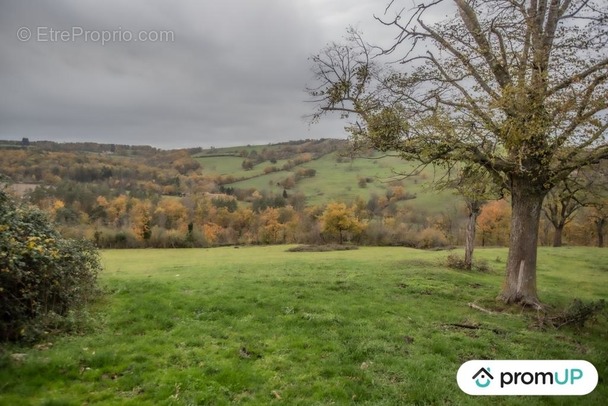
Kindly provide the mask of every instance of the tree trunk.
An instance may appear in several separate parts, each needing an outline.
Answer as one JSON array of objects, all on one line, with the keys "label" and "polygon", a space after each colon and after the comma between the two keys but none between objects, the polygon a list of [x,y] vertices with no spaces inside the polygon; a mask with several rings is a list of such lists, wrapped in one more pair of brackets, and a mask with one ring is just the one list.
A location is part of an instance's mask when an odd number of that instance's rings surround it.
[{"label": "tree trunk", "polygon": [[562,245],[562,234],[564,226],[563,224],[556,227],[555,226],[553,241],[553,247],[561,247]]},{"label": "tree trunk", "polygon": [[476,219],[479,211],[470,210],[466,231],[465,240],[465,259],[464,257],[465,264],[465,268],[469,270],[472,268],[472,263],[474,247],[476,230]]},{"label": "tree trunk", "polygon": [[511,186],[512,200],[512,208],[510,242],[505,280],[501,296],[506,303],[518,303],[540,308],[540,302],[537,296],[536,281],[536,269],[539,223],[542,204],[545,194],[536,190],[524,179],[514,178]]},{"label": "tree trunk", "polygon": [[603,219],[597,219],[595,223],[596,223],[597,241],[597,247],[602,248],[604,245],[604,238],[603,234],[604,232],[604,228],[606,221]]}]

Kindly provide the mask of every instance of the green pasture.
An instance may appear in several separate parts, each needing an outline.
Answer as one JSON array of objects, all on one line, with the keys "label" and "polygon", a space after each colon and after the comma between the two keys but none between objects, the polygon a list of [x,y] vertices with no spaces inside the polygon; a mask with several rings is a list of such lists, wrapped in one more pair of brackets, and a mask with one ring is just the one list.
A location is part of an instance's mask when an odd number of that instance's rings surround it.
[{"label": "green pasture", "polygon": [[[408,194],[417,195],[415,199],[409,200],[405,203],[415,209],[436,213],[451,209],[450,205],[461,200],[451,191],[437,191],[428,186],[433,178],[442,174],[434,174],[432,168],[427,168],[420,175],[408,177],[402,176],[409,173],[415,169],[415,164],[406,162],[396,157],[382,157],[378,154],[375,159],[365,158],[357,158],[352,161],[337,162],[337,153],[332,153],[310,162],[297,166],[291,171],[284,171],[276,172],[233,183],[228,186],[245,189],[254,188],[279,194],[283,193],[283,187],[278,184],[286,178],[294,175],[296,170],[303,168],[316,169],[316,177],[301,179],[289,193],[303,193],[307,198],[307,204],[325,204],[331,201],[351,202],[357,197],[367,201],[373,193],[379,196],[385,195],[391,181],[399,180]],[[256,166],[252,171],[248,171],[248,176],[262,172],[267,163],[263,163]],[[198,160],[204,165],[209,159],[214,161],[224,159],[222,156],[212,158],[202,158]],[[360,187],[358,182],[360,178],[369,178],[372,182],[366,183],[365,187]],[[235,175],[241,176],[245,172],[240,169],[241,159],[238,163],[238,168],[234,167]],[[228,166],[233,158],[229,158],[225,170],[229,170]],[[280,161],[276,166],[281,167]]]},{"label": "green pasture", "polygon": [[[542,331],[533,326],[539,314],[516,307],[506,308],[495,300],[503,278],[507,249],[477,249],[476,256],[489,262],[490,273],[456,271],[444,267],[447,251],[425,251],[403,248],[362,248],[352,251],[297,253],[286,252],[287,246],[172,250],[116,250],[102,252],[105,269],[100,280],[106,294],[90,310],[90,329],[78,335],[50,338],[35,348],[4,345],[0,358],[0,405],[280,405],[478,405],[604,405],[608,395],[608,322],[604,314],[581,330],[571,327]],[[455,381],[459,365],[470,359],[583,359],[595,364],[601,380],[593,393],[583,397],[471,397],[460,391]],[[608,249],[563,247],[539,249],[538,283],[541,300],[559,310],[576,298],[588,301],[608,298]],[[467,306],[470,302],[494,312],[489,314]],[[17,353],[24,354],[19,361],[10,356]]]},{"label": "green pasture", "polygon": [[[202,157],[196,158],[201,165],[203,174],[217,176],[224,176],[231,175],[237,178],[248,176],[252,176],[252,171],[245,171],[241,165],[244,159],[244,158],[236,156],[213,156],[211,157]],[[261,170],[256,172],[262,173]]]}]

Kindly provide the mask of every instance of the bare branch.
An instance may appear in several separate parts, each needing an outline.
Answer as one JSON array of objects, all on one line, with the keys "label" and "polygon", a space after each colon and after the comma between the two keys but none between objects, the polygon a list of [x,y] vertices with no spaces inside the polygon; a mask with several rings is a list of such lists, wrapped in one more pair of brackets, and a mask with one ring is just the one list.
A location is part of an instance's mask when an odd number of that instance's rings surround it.
[{"label": "bare branch", "polygon": [[480,25],[475,12],[466,0],[454,0],[459,10],[462,19],[468,31],[472,36],[479,47],[479,51],[490,67],[496,80],[503,89],[511,84],[511,79],[509,74],[505,67],[498,62],[494,54],[492,53],[490,45],[483,34],[482,36],[483,31]]},{"label": "bare branch", "polygon": [[[572,85],[572,84],[580,82],[584,80],[592,74],[601,70],[608,67],[608,58],[603,60],[581,72],[570,76],[548,90],[547,96],[550,96]],[[605,76],[604,74],[602,82],[606,81],[605,80]]]}]

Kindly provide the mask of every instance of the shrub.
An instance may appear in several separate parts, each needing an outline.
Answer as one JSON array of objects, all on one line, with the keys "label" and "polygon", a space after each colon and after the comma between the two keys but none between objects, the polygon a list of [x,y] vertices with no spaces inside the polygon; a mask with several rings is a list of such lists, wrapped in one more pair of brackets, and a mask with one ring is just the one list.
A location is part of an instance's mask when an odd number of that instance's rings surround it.
[{"label": "shrub", "polygon": [[444,247],[448,245],[448,241],[444,234],[440,231],[434,228],[424,228],[418,235],[417,248],[431,248]]},{"label": "shrub", "polygon": [[74,311],[82,309],[95,293],[97,275],[101,267],[97,251],[91,243],[84,240],[63,239],[44,213],[37,209],[25,206],[19,206],[0,189],[0,310],[0,340],[34,340],[50,330],[59,330],[66,326],[66,321],[74,318]]},{"label": "shrub", "polygon": [[93,237],[96,245],[100,248],[120,249],[129,248],[138,248],[143,247],[144,241],[140,241],[131,229],[113,229],[104,227],[95,231]]},{"label": "shrub", "polygon": [[446,263],[447,267],[454,269],[463,270],[467,269],[464,259],[465,258],[461,256],[453,253],[447,256]]},{"label": "shrub", "polygon": [[533,326],[539,328],[544,329],[548,327],[553,327],[557,329],[567,326],[572,326],[577,329],[582,329],[588,321],[595,321],[600,314],[605,314],[606,302],[604,299],[587,303],[575,298],[568,307],[562,311],[557,312],[541,313],[537,314],[537,319]]},{"label": "shrub", "polygon": [[[468,270],[465,261],[463,257],[453,253],[447,256],[446,264],[449,268],[453,269],[462,270]],[[472,266],[470,270],[485,273],[492,271],[487,261],[483,259],[473,261]]]}]

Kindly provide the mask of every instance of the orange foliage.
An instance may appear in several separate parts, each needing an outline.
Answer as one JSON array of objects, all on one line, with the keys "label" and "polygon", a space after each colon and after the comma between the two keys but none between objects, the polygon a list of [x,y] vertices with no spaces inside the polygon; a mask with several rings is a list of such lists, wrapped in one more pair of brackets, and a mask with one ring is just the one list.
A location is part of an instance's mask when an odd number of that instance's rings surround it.
[{"label": "orange foliage", "polygon": [[503,245],[508,244],[511,212],[510,204],[504,200],[495,200],[484,205],[477,219],[477,225],[479,232],[476,237],[481,240],[481,245]]},{"label": "orange foliage", "polygon": [[203,226],[203,232],[205,239],[207,243],[212,245],[213,244],[217,241],[220,233],[222,232],[223,228],[220,226],[214,223],[208,223]]}]

